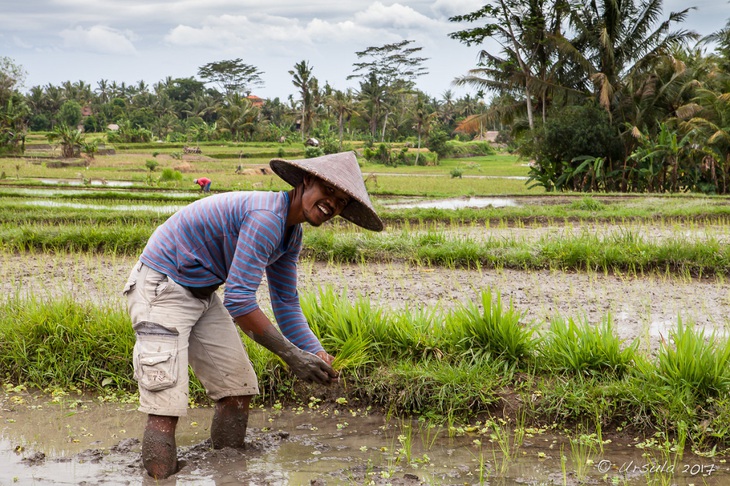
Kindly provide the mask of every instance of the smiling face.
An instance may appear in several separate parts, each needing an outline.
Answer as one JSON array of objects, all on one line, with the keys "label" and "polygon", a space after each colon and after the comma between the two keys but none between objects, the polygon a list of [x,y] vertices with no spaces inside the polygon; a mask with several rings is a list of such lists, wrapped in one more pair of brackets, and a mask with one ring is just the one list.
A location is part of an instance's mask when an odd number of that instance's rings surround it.
[{"label": "smiling face", "polygon": [[304,191],[302,195],[302,210],[304,218],[309,224],[316,227],[340,214],[351,200],[350,196],[346,193],[333,185],[314,176],[305,176],[304,181]]}]

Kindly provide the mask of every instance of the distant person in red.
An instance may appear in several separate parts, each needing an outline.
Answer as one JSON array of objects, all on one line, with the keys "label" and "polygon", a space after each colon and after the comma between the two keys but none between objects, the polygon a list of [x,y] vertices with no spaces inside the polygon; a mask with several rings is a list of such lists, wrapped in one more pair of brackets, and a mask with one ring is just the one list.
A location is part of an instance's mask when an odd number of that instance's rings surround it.
[{"label": "distant person in red", "polygon": [[203,192],[210,192],[211,180],[205,177],[197,179],[193,180],[195,184],[198,184]]}]

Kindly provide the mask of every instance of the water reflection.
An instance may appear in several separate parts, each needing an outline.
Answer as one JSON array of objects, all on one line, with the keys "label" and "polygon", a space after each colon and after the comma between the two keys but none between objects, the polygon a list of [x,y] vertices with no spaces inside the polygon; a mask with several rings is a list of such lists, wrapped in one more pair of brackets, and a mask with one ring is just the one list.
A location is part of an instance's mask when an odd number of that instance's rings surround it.
[{"label": "water reflection", "polygon": [[451,209],[473,208],[496,207],[494,208],[505,207],[514,207],[519,205],[515,200],[503,198],[475,197],[469,197],[465,198],[456,198],[437,200],[427,200],[415,202],[401,202],[384,205],[391,209],[422,208]]},{"label": "water reflection", "polygon": [[123,181],[100,179],[83,180],[75,179],[38,179],[42,184],[57,185],[84,186],[88,185],[97,186],[126,187],[130,187],[134,185],[134,182],[128,181]]},{"label": "water reflection", "polygon": [[63,202],[36,200],[24,201],[24,204],[32,206],[49,207],[65,207],[79,209],[102,210],[133,211],[152,211],[161,214],[172,214],[185,206],[177,205],[106,205],[79,203]]},{"label": "water reflection", "polygon": [[[730,478],[728,468],[720,458],[704,458],[687,453],[683,456],[644,447],[633,438],[616,436],[600,445],[595,434],[581,434],[582,442],[541,429],[517,429],[508,425],[457,427],[431,427],[422,422],[381,416],[361,409],[344,407],[331,408],[314,405],[285,410],[255,409],[251,411],[246,451],[212,450],[208,441],[212,409],[194,408],[180,420],[177,437],[179,456],[187,465],[165,484],[246,484],[289,485],[316,484],[338,485],[367,484],[419,484],[440,485],[473,484],[616,484],[636,486],[652,483],[686,486],[691,484],[724,485]],[[0,431],[0,484],[36,482],[62,477],[75,483],[147,484],[139,459],[139,443],[145,418],[134,405],[106,404],[83,400],[83,407],[58,404],[41,404],[26,396],[27,404],[4,408]],[[48,456],[31,464],[27,461],[41,452]]]}]

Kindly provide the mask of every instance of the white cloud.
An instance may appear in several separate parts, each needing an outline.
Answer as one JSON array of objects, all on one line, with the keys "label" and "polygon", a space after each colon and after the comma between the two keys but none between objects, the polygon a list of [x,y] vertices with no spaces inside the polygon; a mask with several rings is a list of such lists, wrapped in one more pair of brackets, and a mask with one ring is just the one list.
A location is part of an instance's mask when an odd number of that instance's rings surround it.
[{"label": "white cloud", "polygon": [[373,28],[392,29],[406,29],[410,30],[429,29],[437,28],[441,23],[422,14],[410,7],[396,3],[390,6],[386,6],[380,2],[375,2],[368,7],[365,11],[359,12],[354,15],[354,19],[355,23]]},{"label": "white cloud", "polygon": [[179,25],[169,31],[164,39],[167,44],[184,47],[199,47],[204,48],[215,47],[225,50],[245,48],[249,51],[279,51],[286,50],[295,52],[303,46],[311,46],[319,44],[331,46],[348,42],[369,39],[378,35],[372,29],[359,25],[353,21],[331,22],[316,18],[305,24],[296,19],[273,16],[259,15],[250,17],[244,16],[223,15],[215,17],[210,16],[203,20],[201,26]]},{"label": "white cloud", "polygon": [[225,30],[217,29],[211,26],[205,26],[198,28],[183,25],[179,25],[171,30],[165,37],[165,41],[169,44],[182,47],[200,47],[204,48],[213,47],[223,50],[240,47],[246,40],[234,33]]},{"label": "white cloud", "polygon": [[318,43],[327,44],[357,42],[361,40],[370,39],[381,34],[368,27],[360,25],[355,22],[350,20],[334,23],[319,19],[314,19],[305,26],[304,35],[313,43]]},{"label": "white cloud", "polygon": [[81,50],[105,54],[126,55],[131,55],[137,53],[132,40],[135,36],[129,31],[124,32],[101,25],[96,25],[87,29],[80,27],[73,29],[68,29],[61,31],[59,35],[63,38],[65,48]]},{"label": "white cloud", "polygon": [[432,11],[447,18],[458,15],[464,15],[476,11],[486,4],[480,0],[436,0],[431,7]]}]

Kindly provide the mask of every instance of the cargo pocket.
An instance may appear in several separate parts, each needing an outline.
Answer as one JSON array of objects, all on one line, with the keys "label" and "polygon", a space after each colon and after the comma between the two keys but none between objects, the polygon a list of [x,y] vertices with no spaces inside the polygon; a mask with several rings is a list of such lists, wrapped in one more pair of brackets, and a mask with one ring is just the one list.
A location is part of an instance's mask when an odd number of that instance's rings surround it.
[{"label": "cargo pocket", "polygon": [[136,284],[136,280],[135,280],[129,279],[131,280],[128,280],[123,290],[123,295],[125,296],[127,295],[135,288]]},{"label": "cargo pocket", "polygon": [[178,352],[176,339],[145,336],[138,336],[134,351],[134,376],[140,387],[149,391],[160,391],[174,386],[177,382],[177,356]]},{"label": "cargo pocket", "polygon": [[131,292],[136,286],[136,282],[138,278],[140,271],[142,267],[142,262],[138,261],[133,268],[127,280],[122,293],[125,296]]}]

